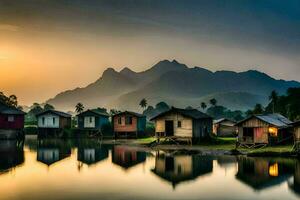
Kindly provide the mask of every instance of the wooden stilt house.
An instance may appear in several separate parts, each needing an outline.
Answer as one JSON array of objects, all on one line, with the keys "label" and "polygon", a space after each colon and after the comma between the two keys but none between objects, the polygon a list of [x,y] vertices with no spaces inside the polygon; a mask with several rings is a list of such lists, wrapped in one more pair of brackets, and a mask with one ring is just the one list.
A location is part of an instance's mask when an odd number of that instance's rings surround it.
[{"label": "wooden stilt house", "polygon": [[24,116],[26,113],[14,107],[9,106],[1,102],[0,103],[0,139],[16,139],[20,138],[24,136],[23,132],[24,126]]},{"label": "wooden stilt house", "polygon": [[272,145],[273,144],[281,144],[294,141],[293,140],[292,122],[290,120],[279,114],[268,114],[264,115],[254,115],[239,122],[235,125],[238,127],[238,143],[242,145],[268,144]]},{"label": "wooden stilt house", "polygon": [[152,118],[151,121],[155,121],[155,131],[157,137],[168,137],[176,139],[181,138],[188,138],[198,140],[208,137],[212,132],[213,119],[208,114],[203,113],[196,109],[183,109],[172,107],[172,108]]},{"label": "wooden stilt house", "polygon": [[136,138],[140,136],[144,135],[146,127],[146,116],[145,116],[141,114],[129,111],[124,111],[126,112],[121,112],[112,116],[113,129],[115,134],[115,138],[121,137],[132,138]]}]

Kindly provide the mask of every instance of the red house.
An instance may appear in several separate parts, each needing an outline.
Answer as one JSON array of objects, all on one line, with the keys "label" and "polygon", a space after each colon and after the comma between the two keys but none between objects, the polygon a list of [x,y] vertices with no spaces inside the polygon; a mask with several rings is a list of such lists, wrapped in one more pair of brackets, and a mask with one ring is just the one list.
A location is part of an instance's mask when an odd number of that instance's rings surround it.
[{"label": "red house", "polygon": [[1,102],[0,103],[0,139],[16,139],[23,135],[24,122],[24,118],[25,112],[22,111],[14,107],[7,106],[7,105]]}]

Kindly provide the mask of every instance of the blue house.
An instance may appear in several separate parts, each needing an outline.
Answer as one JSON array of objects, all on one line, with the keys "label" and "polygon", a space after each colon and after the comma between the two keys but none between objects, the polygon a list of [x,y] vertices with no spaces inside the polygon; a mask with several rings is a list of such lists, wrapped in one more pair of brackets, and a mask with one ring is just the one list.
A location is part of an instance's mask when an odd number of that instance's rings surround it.
[{"label": "blue house", "polygon": [[78,121],[78,128],[81,130],[96,130],[100,131],[103,126],[104,125],[109,123],[109,114],[105,111],[103,109],[99,109],[99,108],[97,109],[90,109],[77,115]]}]

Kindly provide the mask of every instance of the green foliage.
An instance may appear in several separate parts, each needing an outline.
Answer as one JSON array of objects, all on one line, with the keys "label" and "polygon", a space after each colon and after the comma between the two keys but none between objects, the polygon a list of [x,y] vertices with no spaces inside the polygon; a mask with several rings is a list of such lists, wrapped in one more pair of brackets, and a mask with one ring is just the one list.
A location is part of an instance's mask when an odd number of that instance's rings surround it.
[{"label": "green foliage", "polygon": [[219,106],[212,106],[209,108],[208,108],[206,113],[216,119],[225,118],[230,119],[235,121],[239,121],[245,118],[244,114],[245,115],[242,111],[236,110],[237,111],[232,111],[223,106],[217,105]]},{"label": "green foliage", "polygon": [[204,111],[207,107],[207,106],[205,102],[201,102],[201,107]]},{"label": "green foliage", "polygon": [[18,107],[18,103],[16,95],[10,95],[8,98],[6,95],[5,96],[3,92],[0,92],[0,102],[1,102],[9,106],[16,107]]},{"label": "green foliage", "polygon": [[139,104],[141,108],[145,110],[147,106],[147,101],[144,97],[140,102]]},{"label": "green foliage", "polygon": [[44,110],[38,103],[34,103],[31,107],[31,108],[25,117],[25,122],[35,122],[37,121],[36,116],[39,113],[44,111]]},{"label": "green foliage", "polygon": [[264,109],[262,105],[260,104],[256,104],[252,112],[254,113],[252,114],[263,114],[264,113]]},{"label": "green foliage", "polygon": [[110,115],[114,115],[119,113],[122,112],[116,109],[110,109]]},{"label": "green foliage", "polygon": [[272,113],[274,108],[275,112],[276,112],[288,117],[290,119],[295,121],[296,120],[300,120],[300,88],[289,88],[286,95],[278,96],[276,100],[276,104],[274,106],[273,101],[269,103],[269,104],[266,108],[266,112],[268,113]]},{"label": "green foliage", "polygon": [[164,111],[170,109],[169,105],[165,102],[160,102],[156,104],[155,109],[163,111],[162,110],[164,110]]},{"label": "green foliage", "polygon": [[216,106],[217,102],[218,101],[214,98],[212,99],[210,99],[210,103],[212,106]]},{"label": "green foliage", "polygon": [[45,104],[44,106],[44,110],[54,110],[55,109],[54,106],[53,106],[50,104]]},{"label": "green foliage", "polygon": [[83,104],[79,102],[78,104],[77,102],[77,106],[76,104],[75,109],[76,113],[78,113],[78,114],[83,112],[84,108]]},{"label": "green foliage", "polygon": [[157,115],[162,112],[166,111],[170,109],[170,107],[167,103],[163,102],[160,102],[156,104],[155,108],[152,106],[148,106],[147,109],[144,110],[143,114],[147,116],[147,118],[151,118]]},{"label": "green foliage", "polygon": [[145,134],[147,136],[154,136],[155,134],[155,127],[153,123],[149,123],[149,121],[146,125]]},{"label": "green foliage", "polygon": [[33,125],[27,125],[24,127],[24,131],[25,135],[37,135],[37,126]]}]

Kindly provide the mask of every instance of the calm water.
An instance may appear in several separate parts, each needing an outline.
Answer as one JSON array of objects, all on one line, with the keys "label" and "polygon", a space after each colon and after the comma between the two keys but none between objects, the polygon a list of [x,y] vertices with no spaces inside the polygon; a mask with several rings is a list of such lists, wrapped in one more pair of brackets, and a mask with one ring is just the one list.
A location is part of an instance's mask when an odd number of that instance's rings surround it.
[{"label": "calm water", "polygon": [[213,157],[182,154],[174,152],[167,152],[145,151],[131,147],[116,145],[105,145],[95,141],[77,141],[48,140],[38,141],[34,139],[26,139],[24,144],[11,141],[0,141],[0,199],[31,199],[124,199],[286,199],[300,199],[300,161],[295,159],[253,158],[227,156]]}]

